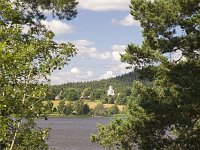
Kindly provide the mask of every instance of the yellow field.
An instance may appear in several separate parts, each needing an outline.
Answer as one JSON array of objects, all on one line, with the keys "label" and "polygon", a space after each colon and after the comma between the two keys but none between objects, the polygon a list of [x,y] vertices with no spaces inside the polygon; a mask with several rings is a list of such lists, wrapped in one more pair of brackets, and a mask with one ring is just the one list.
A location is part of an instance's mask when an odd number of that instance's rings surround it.
[{"label": "yellow field", "polygon": [[[125,107],[125,105],[117,105],[120,111],[123,111]],[[103,104],[105,108],[109,108],[113,106],[115,104]]]},{"label": "yellow field", "polygon": [[[83,101],[87,104],[88,104],[88,105],[90,109],[94,109],[97,105],[98,104],[102,102],[98,100],[97,100],[93,102],[92,102],[88,100]],[[60,100],[55,100],[51,102],[55,103],[54,104],[54,107],[57,107],[59,104]],[[115,104],[103,104],[105,108],[109,108],[113,106]],[[119,110],[122,111],[123,111],[123,110],[125,107],[125,105],[118,105]],[[69,101],[65,101],[65,104],[69,103],[67,102]]]}]

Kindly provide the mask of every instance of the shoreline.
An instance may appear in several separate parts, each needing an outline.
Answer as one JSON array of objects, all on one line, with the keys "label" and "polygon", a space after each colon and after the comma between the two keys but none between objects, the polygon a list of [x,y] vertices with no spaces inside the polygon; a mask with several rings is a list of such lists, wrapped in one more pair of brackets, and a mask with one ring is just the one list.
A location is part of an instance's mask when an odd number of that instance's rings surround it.
[{"label": "shoreline", "polygon": [[46,116],[48,117],[40,117],[37,119],[47,119],[48,121],[48,118],[101,118],[99,117],[104,118],[111,118],[118,117],[122,117],[126,114],[119,114],[108,116],[98,116],[84,115],[64,115],[60,114],[62,115],[58,114],[50,114],[48,115]]}]

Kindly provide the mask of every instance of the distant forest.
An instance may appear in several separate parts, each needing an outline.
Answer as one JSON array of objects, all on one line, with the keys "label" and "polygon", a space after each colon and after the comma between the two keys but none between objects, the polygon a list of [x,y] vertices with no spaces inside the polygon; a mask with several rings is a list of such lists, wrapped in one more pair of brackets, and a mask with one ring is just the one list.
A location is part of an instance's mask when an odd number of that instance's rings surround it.
[{"label": "distant forest", "polygon": [[130,95],[132,85],[134,80],[138,80],[138,76],[136,72],[132,72],[118,76],[112,78],[92,81],[85,82],[67,83],[59,85],[51,85],[49,88],[49,94],[47,98],[50,100],[54,100],[56,96],[59,96],[60,99],[70,100],[75,101],[73,100],[78,100],[81,96],[90,97],[91,100],[96,99],[101,99],[99,100],[105,99],[105,98],[107,95],[107,91],[109,86],[112,85],[113,88],[115,92],[116,96],[121,94],[122,95]]}]

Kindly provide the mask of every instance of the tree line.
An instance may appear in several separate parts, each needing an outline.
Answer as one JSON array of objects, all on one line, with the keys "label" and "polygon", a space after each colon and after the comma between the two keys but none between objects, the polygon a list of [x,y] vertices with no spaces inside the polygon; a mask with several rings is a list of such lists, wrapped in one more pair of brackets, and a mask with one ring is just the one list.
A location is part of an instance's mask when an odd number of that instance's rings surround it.
[{"label": "tree line", "polygon": [[[134,80],[138,80],[138,74],[135,72],[131,72],[126,74],[125,74],[115,77],[109,79],[105,79],[97,81],[80,82],[74,83],[69,83],[58,85],[51,85],[49,88],[49,93],[50,93],[47,97],[48,100],[54,100],[58,95],[61,100],[67,100],[74,101],[78,100],[82,97],[84,99],[88,99],[92,101],[95,100],[100,100],[104,103],[109,103],[113,104],[115,100],[118,104],[126,104],[127,100],[126,99],[127,96],[130,96],[131,92],[131,88]],[[112,85],[115,92],[115,96],[107,96],[107,92],[108,88],[111,84]]]},{"label": "tree line", "polygon": [[108,116],[120,113],[120,111],[117,105],[116,104],[108,108],[104,108],[106,107],[101,103],[98,103],[94,108],[94,109],[89,108],[89,105],[82,100],[78,100],[74,102],[66,101],[60,101],[57,107],[54,107],[52,101],[50,101],[45,105],[49,106],[50,109],[48,109],[52,111],[48,112],[52,114],[54,113],[62,115],[82,115],[99,116]]}]

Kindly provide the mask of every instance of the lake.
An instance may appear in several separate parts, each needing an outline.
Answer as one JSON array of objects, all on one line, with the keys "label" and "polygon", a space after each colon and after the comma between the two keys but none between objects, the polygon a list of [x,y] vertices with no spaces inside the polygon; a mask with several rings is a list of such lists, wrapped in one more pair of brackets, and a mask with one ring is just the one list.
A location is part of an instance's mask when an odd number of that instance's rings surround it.
[{"label": "lake", "polygon": [[50,127],[51,129],[50,136],[47,142],[50,148],[52,148],[56,150],[105,150],[96,143],[91,143],[89,140],[90,133],[91,134],[97,133],[97,126],[96,128],[97,123],[106,124],[112,119],[108,117],[89,117],[87,118],[48,118],[48,120],[40,119],[38,121],[39,126],[42,127]]}]

